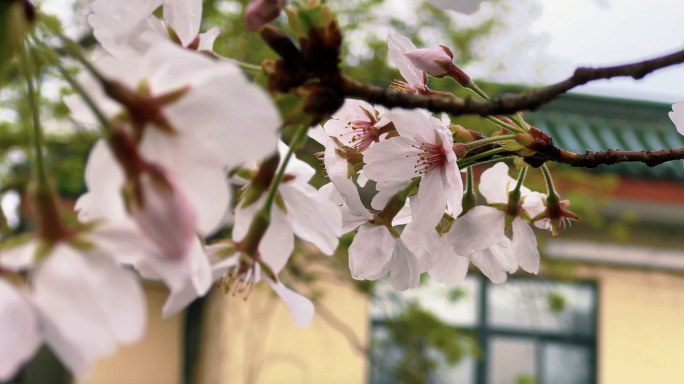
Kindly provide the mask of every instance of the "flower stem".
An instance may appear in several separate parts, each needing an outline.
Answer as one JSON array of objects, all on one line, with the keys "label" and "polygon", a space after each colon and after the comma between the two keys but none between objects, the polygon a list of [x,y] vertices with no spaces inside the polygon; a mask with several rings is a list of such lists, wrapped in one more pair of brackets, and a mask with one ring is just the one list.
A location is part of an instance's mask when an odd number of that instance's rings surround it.
[{"label": "flower stem", "polygon": [[[475,84],[475,82],[471,81],[466,88],[476,94],[484,100],[490,100],[490,97]],[[518,113],[510,115],[505,115],[509,118],[517,125],[522,129],[522,132],[528,132],[529,130]],[[516,128],[514,129],[508,128],[512,126],[504,127],[515,132],[520,132],[520,129]],[[493,119],[487,119],[498,125],[502,125],[492,120]]]},{"label": "flower stem", "polygon": [[278,188],[284,177],[287,165],[299,144],[305,136],[308,130],[306,124],[298,127],[292,139],[290,147],[287,153],[281,162],[280,166],[269,187],[268,193],[264,205],[255,216],[249,230],[248,234],[240,245],[240,250],[245,254],[254,257],[257,255],[258,247],[264,235],[270,224],[271,216],[271,209],[277,194]]},{"label": "flower stem", "polygon": [[32,118],[33,133],[32,138],[34,149],[34,164],[36,168],[36,176],[39,189],[49,188],[45,171],[43,154],[42,149],[42,130],[40,125],[39,102],[34,86],[32,73],[33,69],[32,64],[29,59],[26,51],[26,47],[22,46],[20,50],[20,66],[22,67],[23,73],[27,82],[27,97]]},{"label": "flower stem", "polygon": [[520,171],[516,185],[513,191],[510,192],[514,192],[518,193],[520,191],[520,187],[521,188],[527,173],[528,167],[523,167]]},{"label": "flower stem", "polygon": [[309,128],[305,125],[301,125],[296,130],[292,139],[291,144],[287,153],[281,162],[281,164],[270,186],[266,200],[262,209],[262,211],[266,213],[270,216],[271,208],[277,194],[278,188],[284,177],[286,168],[288,163],[295,151],[297,146],[302,140]]},{"label": "flower stem", "polygon": [[463,168],[471,166],[476,164],[477,160],[508,151],[504,148],[496,148],[491,150],[462,159],[457,161],[458,167]]},{"label": "flower stem", "polygon": [[257,65],[240,61],[232,58],[229,58],[228,60],[239,66],[242,69],[246,71],[255,73],[259,73],[262,71],[262,67],[259,65]]},{"label": "flower stem", "polygon": [[519,128],[515,126],[510,125],[492,116],[486,116],[485,119],[495,124],[512,132],[521,133],[525,132]]},{"label": "flower stem", "polygon": [[477,196],[475,192],[472,167],[468,167],[467,170],[466,185],[466,189],[462,201],[462,209],[461,216],[465,214],[477,205]]},{"label": "flower stem", "polygon": [[546,164],[542,165],[541,170],[544,176],[547,188],[547,199],[550,199],[552,201],[559,201],[559,196],[555,189],[552,177],[548,168]]},{"label": "flower stem", "polygon": [[515,139],[516,135],[503,135],[499,136],[496,136],[484,139],[471,142],[467,144],[466,145],[468,150],[470,150],[490,143],[503,141]]}]

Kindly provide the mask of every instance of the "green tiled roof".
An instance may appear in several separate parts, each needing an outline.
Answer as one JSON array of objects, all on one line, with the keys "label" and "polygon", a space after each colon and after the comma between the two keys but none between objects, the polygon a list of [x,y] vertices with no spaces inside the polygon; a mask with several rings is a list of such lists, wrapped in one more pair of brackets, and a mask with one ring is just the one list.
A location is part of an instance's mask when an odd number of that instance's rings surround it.
[{"label": "green tiled roof", "polygon": [[[668,113],[671,109],[671,104],[654,102],[611,98],[574,94],[568,94],[544,106],[537,111],[526,113],[525,118],[529,123],[546,132],[553,137],[559,147],[575,152],[583,153],[587,149],[598,151],[611,148],[629,150],[657,150],[684,147],[684,136],[680,135],[668,117]],[[600,167],[597,171],[606,171],[619,173],[628,177],[667,179],[684,182],[684,168],[681,161],[674,161],[652,168],[643,164],[625,163],[608,167]]]}]

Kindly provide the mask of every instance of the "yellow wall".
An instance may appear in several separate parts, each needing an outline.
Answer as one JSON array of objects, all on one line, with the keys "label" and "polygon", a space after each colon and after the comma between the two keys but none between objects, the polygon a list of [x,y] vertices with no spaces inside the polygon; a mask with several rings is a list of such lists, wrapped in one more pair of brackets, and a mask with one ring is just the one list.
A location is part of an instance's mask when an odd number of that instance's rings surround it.
[{"label": "yellow wall", "polygon": [[182,335],[183,315],[179,314],[165,320],[161,319],[161,308],[169,293],[166,288],[158,284],[150,284],[145,287],[148,304],[148,329],[144,340],[140,343],[133,346],[121,348],[115,356],[97,362],[88,381],[84,381],[83,384],[180,384],[182,372]]},{"label": "yellow wall", "polygon": [[221,290],[214,290],[206,318],[204,347],[198,382],[205,384],[303,384],[311,383],[342,384],[365,383],[367,369],[365,360],[359,349],[366,344],[369,320],[367,300],[348,288],[331,285],[326,287],[324,297],[321,302],[329,312],[319,307],[310,328],[303,330],[295,326],[286,308],[267,286],[262,284],[251,294],[246,303],[242,298],[224,294]]},{"label": "yellow wall", "polygon": [[600,384],[661,383],[684,383],[684,366],[683,362],[684,338],[684,275],[672,273],[631,269],[620,269],[594,266],[582,268],[581,276],[597,280],[599,292],[599,348],[598,375]]}]

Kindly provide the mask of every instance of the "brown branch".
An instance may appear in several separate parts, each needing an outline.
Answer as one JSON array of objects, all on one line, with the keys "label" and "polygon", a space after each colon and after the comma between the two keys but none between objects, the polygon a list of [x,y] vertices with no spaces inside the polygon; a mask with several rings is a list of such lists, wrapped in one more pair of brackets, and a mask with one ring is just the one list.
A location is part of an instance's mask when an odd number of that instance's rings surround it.
[{"label": "brown branch", "polygon": [[675,149],[668,149],[656,151],[629,151],[610,149],[598,152],[588,151],[583,154],[576,153],[561,149],[560,157],[551,160],[576,167],[589,168],[595,168],[602,165],[612,165],[625,162],[640,162],[652,167],[671,161],[684,159],[684,148],[679,148]]},{"label": "brown branch", "polygon": [[385,89],[356,81],[346,76],[342,78],[341,85],[346,96],[359,98],[369,102],[383,105],[387,107],[400,107],[410,109],[421,108],[436,112],[447,112],[454,115],[460,115],[473,114],[483,116],[510,114],[525,110],[534,110],[547,103],[562,94],[578,86],[600,79],[609,79],[615,77],[631,77],[635,79],[640,79],[652,72],[673,65],[684,63],[684,50],[675,53],[653,59],[631,64],[600,68],[578,68],[571,77],[561,82],[536,90],[514,95],[506,95],[492,99],[488,101],[470,98],[459,100],[438,96],[426,96],[418,94],[401,93],[390,89]]}]

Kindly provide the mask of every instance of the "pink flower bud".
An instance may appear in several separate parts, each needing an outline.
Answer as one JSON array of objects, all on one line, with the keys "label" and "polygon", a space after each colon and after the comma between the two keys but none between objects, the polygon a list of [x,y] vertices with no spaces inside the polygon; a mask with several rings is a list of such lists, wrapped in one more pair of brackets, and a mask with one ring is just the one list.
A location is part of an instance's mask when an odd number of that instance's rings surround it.
[{"label": "pink flower bud", "polygon": [[248,5],[244,17],[249,31],[253,31],[270,22],[278,17],[281,11],[287,3],[287,0],[255,0]]},{"label": "pink flower bud", "polygon": [[439,47],[418,49],[410,50],[403,53],[409,60],[413,66],[422,71],[428,73],[433,76],[438,77],[446,75],[450,66],[453,66],[453,55],[449,49],[440,45]]},{"label": "pink flower bud", "polygon": [[174,259],[182,258],[187,252],[192,243],[195,232],[195,217],[192,209],[185,195],[179,188],[174,178],[162,169],[156,166],[151,166],[139,174],[137,180],[129,191],[126,202],[132,217],[138,225],[141,231],[163,251],[165,256]]}]

